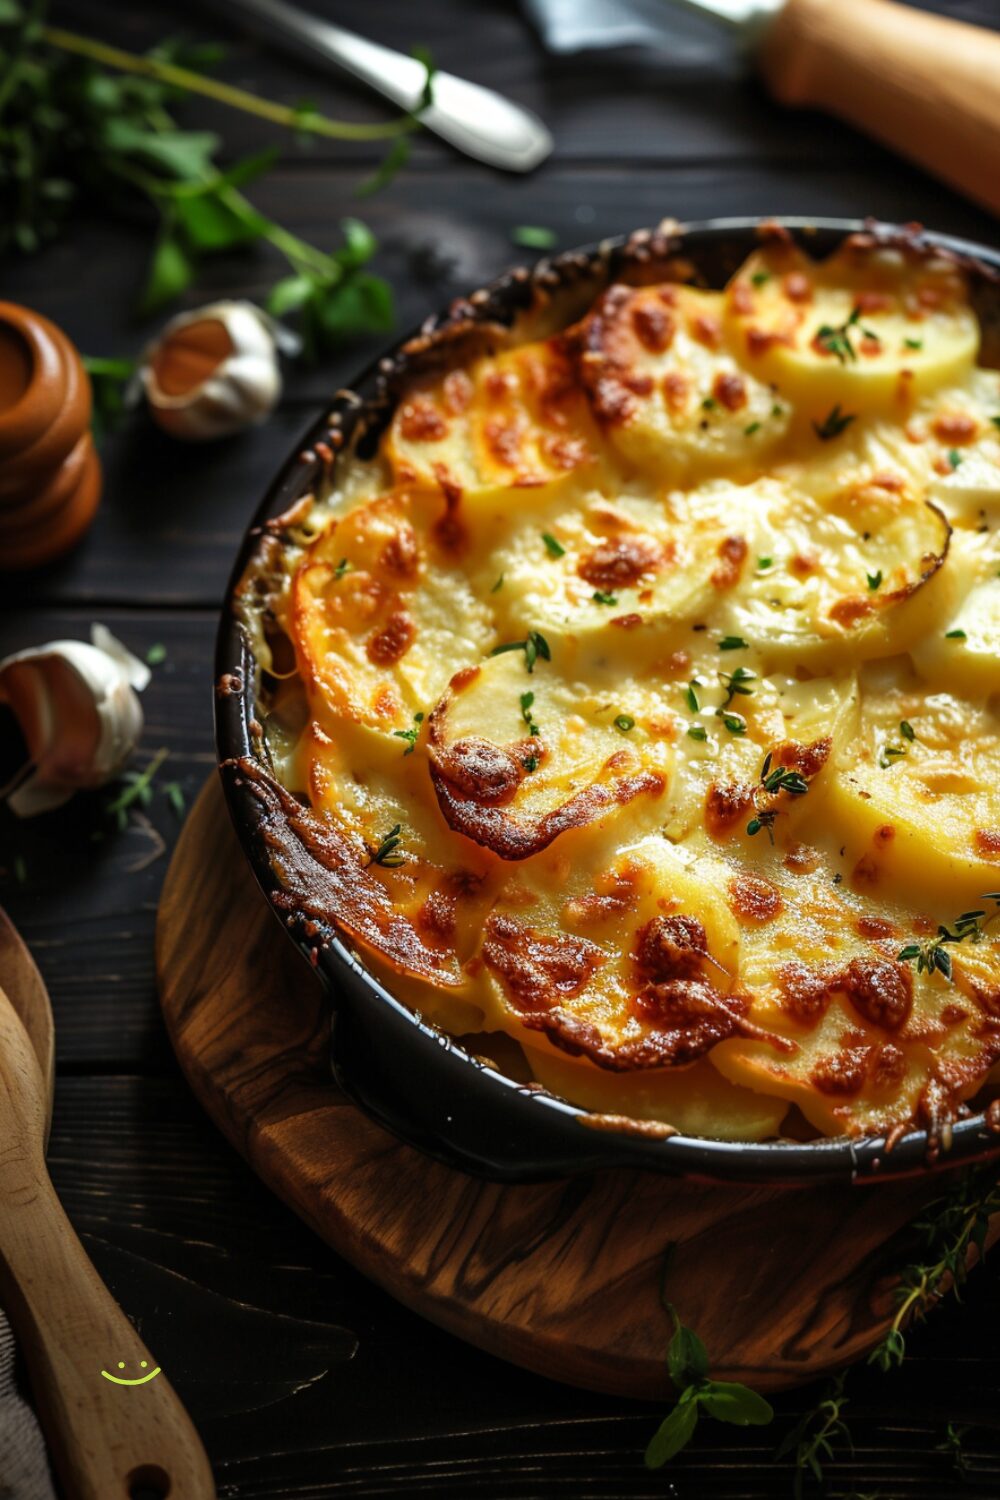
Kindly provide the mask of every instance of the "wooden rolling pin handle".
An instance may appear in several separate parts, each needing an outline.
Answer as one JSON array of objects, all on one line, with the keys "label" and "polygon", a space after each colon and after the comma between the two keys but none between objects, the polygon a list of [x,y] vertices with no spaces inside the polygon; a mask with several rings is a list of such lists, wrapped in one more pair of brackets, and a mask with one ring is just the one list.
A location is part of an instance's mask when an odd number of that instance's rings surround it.
[{"label": "wooden rolling pin handle", "polygon": [[205,1452],[184,1407],[162,1372],[140,1385],[118,1385],[101,1373],[103,1368],[117,1379],[140,1380],[156,1369],[155,1360],[99,1278],[64,1213],[46,1172],[42,1145],[45,1127],[44,1087],[31,1044],[7,997],[0,989],[0,1289],[30,1375],[43,1426],[66,1500],[215,1500],[216,1491]]},{"label": "wooden rolling pin handle", "polygon": [[837,115],[910,158],[994,212],[1000,213],[1000,34],[924,13],[889,0],[789,0],[763,37],[757,60],[766,83],[780,103],[818,107]]}]

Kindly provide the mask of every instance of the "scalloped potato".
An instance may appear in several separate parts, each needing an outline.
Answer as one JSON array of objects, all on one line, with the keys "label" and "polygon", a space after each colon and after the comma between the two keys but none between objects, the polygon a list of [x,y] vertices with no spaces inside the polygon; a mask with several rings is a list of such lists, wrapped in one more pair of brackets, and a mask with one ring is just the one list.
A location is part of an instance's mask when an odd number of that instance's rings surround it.
[{"label": "scalloped potato", "polygon": [[528,1075],[581,1107],[733,1140],[943,1129],[970,1107],[1000,1058],[1000,377],[976,365],[980,334],[961,271],[946,258],[855,240],[821,264],[781,239],[763,244],[719,291],[675,281],[609,285],[568,328],[533,339],[530,321],[446,348],[440,367],[403,390],[373,457],[343,456],[332,487],[299,509],[251,566],[242,605],[261,671],[258,698],[273,749],[275,857],[291,900],[344,934],[391,989],[446,1031],[499,1033],[519,1044]]}]

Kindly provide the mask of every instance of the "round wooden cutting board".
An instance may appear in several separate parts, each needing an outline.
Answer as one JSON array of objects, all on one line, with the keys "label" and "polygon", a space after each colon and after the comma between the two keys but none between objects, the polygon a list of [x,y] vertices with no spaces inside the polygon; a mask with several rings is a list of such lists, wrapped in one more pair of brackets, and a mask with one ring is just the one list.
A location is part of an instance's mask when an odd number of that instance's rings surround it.
[{"label": "round wooden cutting board", "polygon": [[164,886],[157,931],[157,962],[164,1017],[181,1064],[205,1109],[263,1180],[344,1257],[410,1307],[464,1339],[546,1376],[610,1393],[659,1398],[670,1390],[664,1359],[671,1328],[658,1293],[665,1252],[675,1244],[664,1291],[707,1344],[715,1375],[770,1390],[805,1381],[857,1358],[882,1335],[892,1304],[893,1273],[907,1260],[907,1226],[927,1200],[942,1194],[945,1177],[801,1189],[720,1186],[632,1171],[606,1172],[542,1184],[504,1186],[477,1180],[437,1163],[382,1131],[348,1102],[330,1077],[327,1060],[329,1004],[315,976],[282,932],[256,884],[229,823],[218,779],[211,778],[184,827]]}]

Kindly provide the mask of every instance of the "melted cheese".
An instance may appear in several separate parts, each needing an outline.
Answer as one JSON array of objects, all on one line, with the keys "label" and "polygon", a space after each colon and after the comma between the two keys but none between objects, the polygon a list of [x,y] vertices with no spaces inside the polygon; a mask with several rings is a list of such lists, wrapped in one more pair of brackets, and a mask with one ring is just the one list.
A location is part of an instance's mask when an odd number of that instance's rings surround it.
[{"label": "melted cheese", "polygon": [[[343,459],[334,482],[255,567],[270,583],[242,596],[264,675],[260,694],[277,771],[311,806],[291,803],[281,869],[300,872],[319,858],[318,890],[352,891],[326,912],[402,998],[450,1032],[513,1038],[537,1081],[585,1107],[735,1140],[940,1126],[965,1108],[1000,1062],[1000,614],[1000,376],[975,365],[980,333],[961,276],[949,262],[849,246],[821,266],[782,243],[758,251],[721,292],[676,285],[611,286],[573,327],[539,341],[500,340],[404,393],[374,460]],[[295,674],[277,668],[273,641],[286,636]]]}]

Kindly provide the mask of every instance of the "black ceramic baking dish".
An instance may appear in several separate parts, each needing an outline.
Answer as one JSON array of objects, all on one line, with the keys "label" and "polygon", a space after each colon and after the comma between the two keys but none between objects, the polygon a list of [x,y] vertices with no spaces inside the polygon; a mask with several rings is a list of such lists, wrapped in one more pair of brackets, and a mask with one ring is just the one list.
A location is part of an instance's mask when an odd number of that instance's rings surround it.
[{"label": "black ceramic baking dish", "polygon": [[[506,324],[531,305],[536,293],[590,296],[610,279],[651,280],[663,262],[681,255],[704,285],[721,286],[768,229],[761,221],[741,218],[662,226],[539,262],[532,271],[516,270],[484,289],[458,301],[364,373],[352,389],[339,392],[268,489],[237,557],[222,614],[217,644],[216,735],[225,793],[240,842],[283,928],[318,972],[332,1000],[332,1068],[339,1084],[378,1122],[408,1142],[454,1166],[499,1180],[526,1181],[625,1165],[709,1179],[795,1185],[827,1180],[878,1180],[1000,1155],[1000,1138],[980,1113],[956,1123],[940,1150],[930,1150],[926,1132],[911,1131],[887,1153],[884,1138],[822,1139],[812,1142],[741,1143],[664,1134],[661,1127],[593,1114],[501,1075],[407,1008],[370,974],[334,932],[274,904],[280,889],[265,846],[262,805],[234,762],[261,754],[260,728],[255,716],[253,653],[233,610],[233,592],[267,523],[323,480],[338,451],[351,441],[373,448],[406,379],[433,363],[440,349],[482,323]],[[905,226],[791,218],[780,221],[810,255],[826,256],[850,233],[867,232],[881,240],[937,249],[962,261],[969,270],[989,363],[1000,366],[1000,252]]]}]

